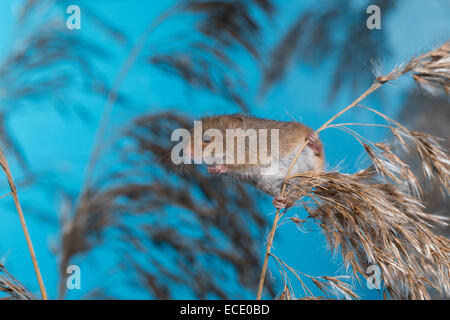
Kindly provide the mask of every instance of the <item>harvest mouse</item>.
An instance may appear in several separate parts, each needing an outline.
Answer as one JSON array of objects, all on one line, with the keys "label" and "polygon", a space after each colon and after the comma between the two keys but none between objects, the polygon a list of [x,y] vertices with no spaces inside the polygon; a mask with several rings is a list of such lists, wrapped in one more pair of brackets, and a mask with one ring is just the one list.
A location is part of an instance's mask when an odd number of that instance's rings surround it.
[{"label": "harvest mouse", "polygon": [[281,196],[282,185],[291,164],[300,148],[304,145],[305,141],[310,141],[298,158],[292,168],[290,175],[307,171],[321,171],[324,166],[324,157],[322,143],[312,129],[298,122],[285,122],[258,118],[239,114],[203,117],[196,129],[191,130],[191,142],[184,152],[184,158],[208,164],[207,171],[212,174],[225,174],[244,182],[249,183],[266,193],[274,197],[273,205],[279,209],[291,206],[293,201]]}]

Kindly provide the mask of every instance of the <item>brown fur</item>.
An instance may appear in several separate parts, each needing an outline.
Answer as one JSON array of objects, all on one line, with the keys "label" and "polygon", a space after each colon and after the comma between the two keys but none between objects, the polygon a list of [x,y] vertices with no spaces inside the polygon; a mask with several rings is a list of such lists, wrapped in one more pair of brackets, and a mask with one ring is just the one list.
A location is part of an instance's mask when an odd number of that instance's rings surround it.
[{"label": "brown fur", "polygon": [[[312,129],[298,122],[288,122],[264,119],[238,114],[227,115],[213,116],[202,118],[202,124],[203,132],[212,128],[220,130],[225,138],[227,129],[236,129],[240,128],[244,130],[251,129],[267,129],[269,138],[271,129],[279,129],[279,146],[280,158],[286,157],[302,147],[308,137],[310,137],[310,142],[308,146],[314,150],[317,157],[317,170],[323,169],[324,163],[324,156],[322,144]],[[247,160],[245,164],[239,164],[227,165],[232,169],[246,169],[252,166]],[[246,145],[246,160],[248,159],[248,145]],[[209,144],[204,142],[203,149]],[[258,165],[261,159],[258,159]],[[267,150],[270,151],[269,145]]]}]

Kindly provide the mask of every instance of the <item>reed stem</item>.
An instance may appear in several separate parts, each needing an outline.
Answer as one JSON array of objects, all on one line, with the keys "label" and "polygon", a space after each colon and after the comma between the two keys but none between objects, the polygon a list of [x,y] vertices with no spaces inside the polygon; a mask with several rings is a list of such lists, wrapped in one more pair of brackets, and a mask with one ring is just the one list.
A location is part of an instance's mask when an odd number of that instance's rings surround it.
[{"label": "reed stem", "polygon": [[7,178],[11,191],[14,201],[17,213],[18,213],[26,241],[38,282],[41,294],[43,300],[48,300],[47,294],[36,256],[26,223],[25,219],[20,203],[18,196],[17,189],[14,182],[7,160],[4,154],[3,150],[0,149],[0,164]]}]

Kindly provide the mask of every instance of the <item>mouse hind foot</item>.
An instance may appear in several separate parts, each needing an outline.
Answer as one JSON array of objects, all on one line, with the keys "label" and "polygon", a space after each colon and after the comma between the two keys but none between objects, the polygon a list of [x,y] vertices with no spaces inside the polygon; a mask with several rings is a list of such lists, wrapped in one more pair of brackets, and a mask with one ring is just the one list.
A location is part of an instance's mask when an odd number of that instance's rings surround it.
[{"label": "mouse hind foot", "polygon": [[272,204],[273,204],[275,208],[279,209],[283,209],[291,207],[293,204],[292,202],[288,201],[286,197],[284,197],[278,196],[273,199]]}]

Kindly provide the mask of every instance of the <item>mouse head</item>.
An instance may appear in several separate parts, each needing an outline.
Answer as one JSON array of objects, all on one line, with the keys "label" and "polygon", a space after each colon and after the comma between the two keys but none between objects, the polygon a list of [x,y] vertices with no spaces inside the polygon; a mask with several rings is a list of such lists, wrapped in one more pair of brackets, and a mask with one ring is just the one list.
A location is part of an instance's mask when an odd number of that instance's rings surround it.
[{"label": "mouse head", "polygon": [[188,159],[192,159],[197,164],[203,163],[206,164],[222,164],[226,162],[226,141],[227,129],[234,129],[243,128],[244,124],[243,116],[239,115],[221,115],[219,116],[215,116],[205,117],[198,121],[194,121],[194,126],[190,131],[190,138],[189,145],[185,150],[185,155]]}]

